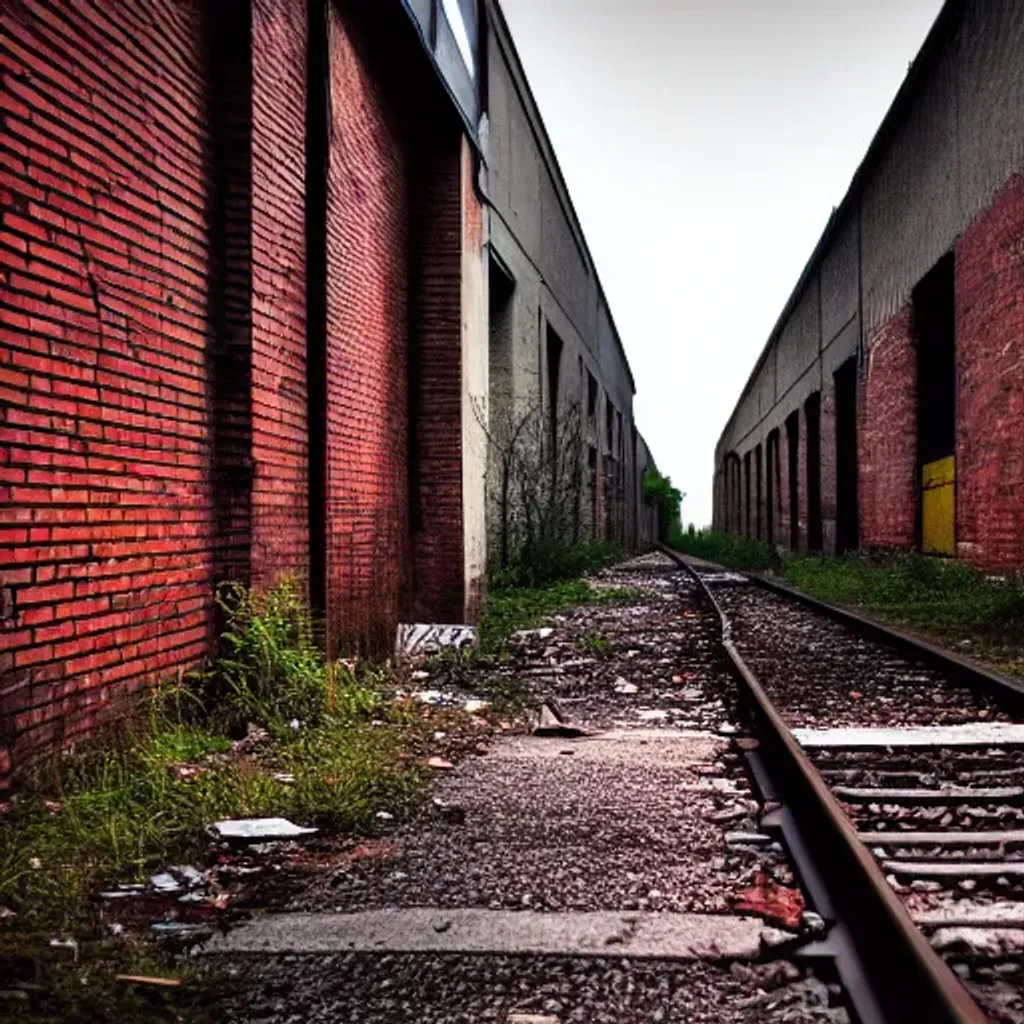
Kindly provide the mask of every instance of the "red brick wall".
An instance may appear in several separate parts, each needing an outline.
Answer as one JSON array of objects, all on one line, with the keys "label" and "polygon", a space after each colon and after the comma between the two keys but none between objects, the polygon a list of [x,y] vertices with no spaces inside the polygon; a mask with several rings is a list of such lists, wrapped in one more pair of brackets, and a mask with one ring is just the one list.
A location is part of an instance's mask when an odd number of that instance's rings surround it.
[{"label": "red brick wall", "polygon": [[257,585],[270,585],[280,573],[307,573],[309,540],[306,366],[306,315],[305,230],[306,3],[302,0],[255,0],[253,7],[252,108],[252,453],[254,468],[252,491],[252,580]]},{"label": "red brick wall", "polygon": [[861,543],[863,547],[884,546],[912,547],[915,542],[916,528],[917,434],[916,411],[916,357],[912,331],[912,313],[909,303],[901,312],[876,332],[869,348],[867,372],[858,397],[858,446]]},{"label": "red brick wall", "polygon": [[407,388],[411,198],[409,192],[411,154],[406,130],[377,70],[360,32],[332,6],[330,20],[331,99],[333,114],[328,185],[327,418],[327,608],[331,640],[385,645],[400,614],[409,557],[408,476],[408,397]]},{"label": "red brick wall", "polygon": [[119,691],[197,663],[211,638],[212,496],[209,478],[208,368],[204,349],[207,307],[204,59],[198,4],[160,2],[47,4],[25,0],[0,14],[0,311],[0,553],[4,591],[0,655],[0,744],[12,748],[15,762],[33,746],[71,740],[88,729]]},{"label": "red brick wall", "polygon": [[464,559],[462,533],[461,285],[462,221],[461,156],[457,129],[433,122],[433,131],[444,135],[439,144],[425,144],[417,169],[417,221],[416,244],[419,264],[414,293],[416,334],[415,341],[413,452],[415,462],[413,587],[411,617],[417,620],[462,622],[463,614]]},{"label": "red brick wall", "polygon": [[976,219],[956,245],[956,329],[958,362],[957,401],[957,535],[959,554],[982,566],[993,568],[1024,566],[1024,176],[1013,177],[986,212]]}]

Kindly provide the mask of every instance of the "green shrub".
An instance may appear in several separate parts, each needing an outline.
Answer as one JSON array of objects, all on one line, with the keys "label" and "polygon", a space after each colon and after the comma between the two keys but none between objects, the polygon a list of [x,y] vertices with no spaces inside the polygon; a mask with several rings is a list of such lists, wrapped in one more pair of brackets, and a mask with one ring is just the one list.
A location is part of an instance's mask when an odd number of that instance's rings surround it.
[{"label": "green shrub", "polygon": [[572,540],[556,537],[535,539],[523,545],[514,561],[506,568],[494,573],[491,579],[491,590],[500,590],[518,587],[536,588],[564,580],[574,579],[603,567],[621,557],[621,549],[613,543],[602,540]]},{"label": "green shrub", "polygon": [[722,532],[707,530],[696,531],[691,529],[685,533],[677,531],[670,537],[669,547],[686,554],[741,571],[765,571],[779,569],[782,563],[778,554],[771,546],[756,540]]},{"label": "green shrub", "polygon": [[310,725],[319,723],[328,709],[328,684],[324,655],[315,638],[312,617],[299,584],[288,578],[269,590],[258,594],[236,583],[222,587],[217,601],[227,619],[220,637],[220,654],[207,673],[208,698],[218,711],[227,715],[234,724],[251,721],[278,732],[294,720]]}]

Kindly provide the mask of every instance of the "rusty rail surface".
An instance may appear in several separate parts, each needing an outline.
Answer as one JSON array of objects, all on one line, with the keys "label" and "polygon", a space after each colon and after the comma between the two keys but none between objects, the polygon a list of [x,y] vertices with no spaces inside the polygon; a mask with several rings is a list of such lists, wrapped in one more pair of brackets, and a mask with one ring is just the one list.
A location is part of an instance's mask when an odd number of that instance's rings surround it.
[{"label": "rusty rail surface", "polygon": [[760,753],[782,800],[794,818],[815,870],[825,885],[837,921],[850,940],[860,964],[840,972],[850,998],[864,1024],[875,1021],[897,1024],[913,1021],[931,1024],[985,1024],[987,1018],[915,924],[868,850],[857,836],[854,826],[773,705],[763,687],[731,641],[730,622],[699,573],[677,553],[663,546],[661,550],[694,577],[722,624],[722,644],[757,723]]}]

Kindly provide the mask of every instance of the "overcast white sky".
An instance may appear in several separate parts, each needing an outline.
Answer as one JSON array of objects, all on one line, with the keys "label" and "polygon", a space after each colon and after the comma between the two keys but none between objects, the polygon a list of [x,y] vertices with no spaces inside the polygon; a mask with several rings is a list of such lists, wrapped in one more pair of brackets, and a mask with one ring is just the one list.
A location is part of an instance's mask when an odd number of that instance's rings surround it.
[{"label": "overcast white sky", "polygon": [[660,466],[685,493],[683,521],[710,522],[714,444],[755,361],[828,218],[840,199],[939,9],[939,0],[575,0],[502,0],[502,5],[570,189],[636,378],[636,419]]}]

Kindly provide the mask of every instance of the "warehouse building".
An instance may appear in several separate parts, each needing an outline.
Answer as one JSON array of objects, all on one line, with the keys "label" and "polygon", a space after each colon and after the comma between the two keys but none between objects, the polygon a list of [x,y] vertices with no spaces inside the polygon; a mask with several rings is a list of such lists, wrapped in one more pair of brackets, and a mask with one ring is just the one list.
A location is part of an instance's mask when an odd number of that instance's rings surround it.
[{"label": "warehouse building", "polygon": [[[592,257],[507,24],[497,3],[487,3],[486,78],[487,124],[483,181],[488,206],[490,303],[489,508],[494,557],[500,559],[526,513],[520,493],[524,477],[543,477],[544,499],[556,506],[551,513],[558,527],[571,533],[607,539],[632,548],[652,541],[640,486],[647,453],[633,422],[634,380]],[[520,457],[520,448],[532,448],[551,475],[535,473],[538,458]],[[524,501],[533,505],[537,484]]]},{"label": "warehouse building", "polygon": [[[387,650],[400,621],[471,622],[478,616],[488,565],[489,362],[494,348],[492,281],[505,272],[512,328],[523,345],[528,292],[544,381],[586,365],[597,387],[594,440],[596,517],[627,542],[635,541],[632,466],[631,379],[560,175],[549,148],[531,164],[532,190],[512,172],[508,154],[528,152],[525,133],[543,133],[532,106],[513,112],[500,93],[509,73],[489,58],[505,28],[497,9],[468,0],[184,0],[91,0],[71,5],[25,0],[0,12],[0,783],[39,752],[68,746],[108,719],[125,697],[158,680],[196,669],[211,652],[217,629],[216,586],[231,579],[265,588],[286,575],[302,580],[323,621],[331,654]],[[524,251],[503,238],[494,257],[487,238],[501,217],[523,225]],[[547,354],[555,334],[566,342],[559,372]],[[520,67],[515,89],[529,96]]]},{"label": "warehouse building", "polygon": [[840,552],[857,548],[899,548],[964,559],[987,569],[1024,568],[1024,61],[1024,8],[1013,0],[949,0],[938,17],[840,206],[836,209],[759,358],[716,447],[714,525],[795,551]]}]

